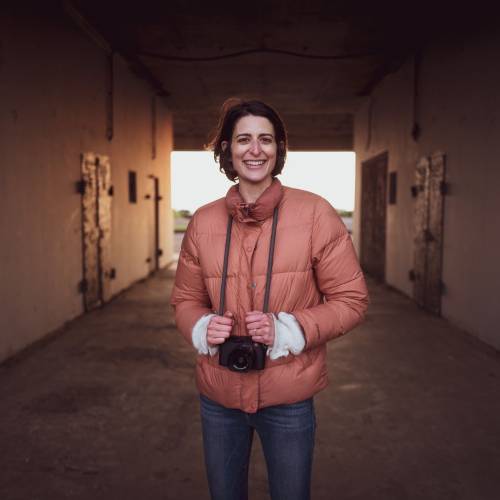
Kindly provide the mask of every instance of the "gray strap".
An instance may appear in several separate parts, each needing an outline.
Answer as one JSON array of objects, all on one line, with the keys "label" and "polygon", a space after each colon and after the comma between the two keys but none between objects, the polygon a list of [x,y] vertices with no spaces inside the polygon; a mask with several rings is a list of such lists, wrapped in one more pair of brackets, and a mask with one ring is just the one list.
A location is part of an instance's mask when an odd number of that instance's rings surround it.
[{"label": "gray strap", "polygon": [[225,299],[225,294],[227,275],[228,260],[231,238],[232,228],[232,224],[233,220],[231,214],[228,219],[225,248],[224,258],[222,279],[220,297],[219,315],[222,316],[224,315]]},{"label": "gray strap", "polygon": [[270,295],[270,290],[272,274],[272,270],[274,253],[276,231],[278,216],[278,207],[276,206],[274,210],[273,216],[273,220],[271,237],[269,251],[267,272],[266,281],[265,295],[264,299],[263,312],[266,313],[268,312],[269,301]]}]

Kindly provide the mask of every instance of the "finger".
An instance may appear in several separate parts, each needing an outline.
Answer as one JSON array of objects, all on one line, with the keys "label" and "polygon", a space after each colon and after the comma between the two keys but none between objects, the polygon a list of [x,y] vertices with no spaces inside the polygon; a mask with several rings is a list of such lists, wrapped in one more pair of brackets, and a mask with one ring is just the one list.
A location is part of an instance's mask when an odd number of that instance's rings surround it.
[{"label": "finger", "polygon": [[268,326],[264,325],[265,326],[260,326],[256,328],[249,328],[248,331],[251,335],[259,334],[262,335],[266,335],[270,333],[272,329],[270,328],[272,327]]},{"label": "finger", "polygon": [[222,331],[230,331],[232,330],[232,326],[230,325],[224,325],[214,324],[208,326],[207,330]]},{"label": "finger", "polygon": [[252,340],[268,344],[273,342],[273,335],[269,332],[257,332],[251,335]]},{"label": "finger", "polygon": [[216,339],[211,339],[208,343],[209,345],[213,345],[212,346],[221,344],[225,342],[225,339],[221,338],[214,338]]},{"label": "finger", "polygon": [[254,320],[261,319],[264,317],[266,317],[266,314],[259,311],[250,311],[252,312],[247,312],[245,316],[245,321],[249,321]]},{"label": "finger", "polygon": [[270,325],[268,321],[259,321],[257,322],[247,323],[247,325],[246,326],[248,331],[255,330],[261,328],[270,328],[271,325]]},{"label": "finger", "polygon": [[228,332],[207,332],[207,339],[220,338],[227,339],[230,335],[230,333]]},{"label": "finger", "polygon": [[234,321],[232,318],[221,316],[215,316],[211,319],[210,323],[214,323],[228,325],[232,325]]},{"label": "finger", "polygon": [[212,321],[219,322],[217,323],[229,324],[234,322],[234,319],[231,317],[221,316],[217,315],[212,318]]},{"label": "finger", "polygon": [[255,342],[261,343],[267,345],[271,345],[271,339],[265,336],[255,336],[251,339]]},{"label": "finger", "polygon": [[260,335],[258,334],[251,337],[254,342],[258,342],[268,344],[272,341],[271,340],[270,336],[266,335]]},{"label": "finger", "polygon": [[228,317],[232,318],[234,316],[232,312],[231,311],[227,311],[224,313],[224,317]]},{"label": "finger", "polygon": [[220,332],[216,331],[218,332],[207,332],[207,339],[211,340],[214,339],[225,339],[229,337],[230,336],[230,332]]}]

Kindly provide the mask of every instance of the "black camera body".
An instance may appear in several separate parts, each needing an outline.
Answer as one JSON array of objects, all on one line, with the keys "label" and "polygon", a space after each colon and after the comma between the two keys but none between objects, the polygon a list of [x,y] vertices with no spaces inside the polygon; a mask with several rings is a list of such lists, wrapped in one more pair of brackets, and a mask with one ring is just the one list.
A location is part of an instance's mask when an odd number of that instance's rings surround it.
[{"label": "black camera body", "polygon": [[254,342],[251,337],[245,336],[229,336],[223,344],[219,345],[219,364],[226,367],[235,372],[246,372],[250,370],[264,370],[267,347],[265,344]]}]

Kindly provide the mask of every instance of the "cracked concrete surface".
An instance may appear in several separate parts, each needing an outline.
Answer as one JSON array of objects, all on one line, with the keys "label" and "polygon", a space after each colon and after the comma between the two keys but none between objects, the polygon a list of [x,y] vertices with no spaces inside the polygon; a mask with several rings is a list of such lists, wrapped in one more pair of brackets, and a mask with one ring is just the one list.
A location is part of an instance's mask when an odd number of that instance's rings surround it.
[{"label": "cracked concrete surface", "polygon": [[[174,271],[164,270],[156,276],[135,285],[105,306],[70,323],[48,342],[0,366],[1,425],[0,430],[0,498],[5,500],[114,499],[209,499],[203,465],[197,394],[194,383],[194,353],[175,329],[168,301]],[[361,500],[410,499],[495,500],[500,497],[500,363],[498,353],[443,321],[421,311],[410,300],[380,285],[370,284],[372,302],[365,323],[349,334],[328,344],[330,386],[315,398],[318,424],[313,480],[313,499]],[[255,440],[250,473],[250,498],[268,499],[266,472],[260,446]]]}]

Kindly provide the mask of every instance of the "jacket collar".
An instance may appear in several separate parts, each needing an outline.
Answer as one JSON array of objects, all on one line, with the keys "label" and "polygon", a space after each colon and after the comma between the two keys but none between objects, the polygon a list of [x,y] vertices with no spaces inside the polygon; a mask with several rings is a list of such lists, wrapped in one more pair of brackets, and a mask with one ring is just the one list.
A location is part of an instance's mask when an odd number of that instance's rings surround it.
[{"label": "jacket collar", "polygon": [[247,204],[243,199],[239,191],[239,184],[232,186],[226,194],[226,206],[228,211],[234,218],[240,222],[251,222],[262,221],[272,216],[274,209],[282,199],[283,193],[283,188],[281,182],[275,177],[271,184],[260,196],[255,203]]}]

